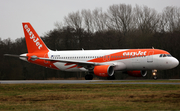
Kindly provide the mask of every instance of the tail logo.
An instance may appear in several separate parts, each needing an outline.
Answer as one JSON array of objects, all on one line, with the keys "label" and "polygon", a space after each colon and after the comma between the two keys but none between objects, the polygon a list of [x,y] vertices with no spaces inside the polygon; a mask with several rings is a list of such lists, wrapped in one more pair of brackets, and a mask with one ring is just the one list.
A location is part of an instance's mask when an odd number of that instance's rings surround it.
[{"label": "tail logo", "polygon": [[39,39],[35,37],[33,33],[28,26],[29,25],[24,25],[24,27],[29,35],[30,37],[30,39],[32,39],[34,43],[35,43],[39,50],[42,48],[42,44],[40,44]]}]

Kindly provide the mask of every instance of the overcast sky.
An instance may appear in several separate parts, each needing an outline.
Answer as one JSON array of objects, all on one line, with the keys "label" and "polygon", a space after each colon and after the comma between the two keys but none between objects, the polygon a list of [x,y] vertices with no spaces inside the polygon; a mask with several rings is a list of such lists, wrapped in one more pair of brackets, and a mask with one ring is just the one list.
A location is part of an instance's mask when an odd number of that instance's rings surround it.
[{"label": "overcast sky", "polygon": [[107,10],[110,5],[123,3],[126,4],[130,4],[134,7],[136,4],[141,6],[145,5],[151,8],[155,9],[159,12],[161,12],[164,7],[169,6],[175,6],[180,7],[180,0],[0,0],[0,37],[1,39],[5,39],[10,38],[14,40],[17,38],[24,37],[23,29],[22,26],[22,22],[30,22],[39,35],[42,36],[47,32],[54,29],[55,28],[54,23],[57,22],[63,22],[65,16],[72,12],[80,11],[83,9],[88,9],[93,10],[96,8],[101,8],[105,11]]}]

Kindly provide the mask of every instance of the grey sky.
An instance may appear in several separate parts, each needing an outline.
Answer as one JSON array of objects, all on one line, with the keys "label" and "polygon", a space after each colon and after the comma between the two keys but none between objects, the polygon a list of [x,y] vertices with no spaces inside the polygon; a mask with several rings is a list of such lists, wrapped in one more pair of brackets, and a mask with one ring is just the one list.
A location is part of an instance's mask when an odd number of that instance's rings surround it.
[{"label": "grey sky", "polygon": [[42,36],[47,32],[54,29],[55,28],[54,23],[57,22],[63,22],[64,17],[69,13],[72,12],[80,11],[83,9],[88,9],[93,10],[96,8],[101,8],[105,11],[107,10],[110,5],[123,3],[128,4],[132,4],[130,5],[135,6],[137,4],[142,6],[145,5],[151,8],[155,9],[159,12],[161,12],[164,7],[169,6],[175,6],[180,7],[180,0],[0,0],[0,37],[1,39],[5,39],[10,38],[14,40],[20,37],[24,37],[24,35],[22,27],[22,22],[30,22],[40,36]]}]

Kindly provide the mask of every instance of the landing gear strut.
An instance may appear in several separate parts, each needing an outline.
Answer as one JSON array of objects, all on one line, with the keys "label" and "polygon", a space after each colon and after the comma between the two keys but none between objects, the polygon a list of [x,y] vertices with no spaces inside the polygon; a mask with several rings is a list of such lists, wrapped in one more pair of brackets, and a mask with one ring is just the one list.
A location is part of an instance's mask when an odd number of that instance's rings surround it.
[{"label": "landing gear strut", "polygon": [[152,70],[153,79],[156,80],[157,80],[157,70]]},{"label": "landing gear strut", "polygon": [[85,76],[85,80],[92,80],[93,79],[93,75],[92,74],[88,74],[86,75]]}]

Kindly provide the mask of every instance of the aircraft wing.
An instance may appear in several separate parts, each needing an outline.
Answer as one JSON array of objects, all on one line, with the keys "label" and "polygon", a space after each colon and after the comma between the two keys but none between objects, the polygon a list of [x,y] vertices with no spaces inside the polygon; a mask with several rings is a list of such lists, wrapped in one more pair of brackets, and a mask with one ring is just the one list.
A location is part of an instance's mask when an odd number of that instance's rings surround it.
[{"label": "aircraft wing", "polygon": [[104,65],[104,63],[97,63],[93,62],[81,61],[71,60],[57,59],[43,58],[36,58],[39,59],[49,61],[60,62],[69,63],[83,65],[95,65],[93,66],[100,65]]},{"label": "aircraft wing", "polygon": [[[72,64],[77,64],[79,66],[86,67],[90,65],[92,66],[103,65],[108,65],[104,63],[89,62],[85,61],[70,60],[61,59],[57,59],[43,58],[35,56],[29,56],[31,57],[19,55],[5,54],[4,55],[4,56],[17,57],[22,58],[26,58],[26,59],[34,61],[38,59],[43,60],[56,62],[60,62]],[[111,64],[111,66],[117,66],[115,64]]]}]

